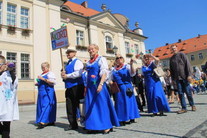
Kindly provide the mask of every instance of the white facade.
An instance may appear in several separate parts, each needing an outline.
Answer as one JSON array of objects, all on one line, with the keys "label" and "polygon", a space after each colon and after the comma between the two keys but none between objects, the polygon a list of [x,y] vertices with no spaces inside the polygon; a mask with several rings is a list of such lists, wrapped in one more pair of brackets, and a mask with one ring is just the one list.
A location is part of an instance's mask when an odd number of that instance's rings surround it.
[{"label": "white facade", "polygon": [[[135,56],[135,52],[134,46],[137,45],[140,53],[145,51],[144,41],[146,37],[132,33],[126,31],[122,24],[109,12],[103,12],[97,15],[87,18],[68,12],[60,10],[60,6],[64,3],[60,0],[0,0],[0,22],[1,26],[0,37],[0,52],[8,61],[16,63],[16,72],[19,80],[18,97],[20,103],[32,103],[36,102],[37,93],[37,89],[34,85],[36,81],[37,76],[42,73],[41,68],[41,63],[46,61],[50,63],[52,72],[56,75],[57,81],[55,88],[58,101],[65,101],[64,92],[65,91],[64,84],[60,76],[60,71],[62,67],[60,53],[60,49],[52,51],[50,37],[51,27],[58,29],[63,23],[67,24],[69,40],[70,46],[76,46],[80,45],[83,49],[78,49],[77,56],[85,63],[89,58],[89,56],[86,47],[90,44],[94,43],[100,46],[100,55],[106,56],[110,64],[115,56],[114,53],[107,52],[107,48],[106,43],[112,49],[114,45],[118,47],[118,53],[122,54],[126,59],[127,63],[131,59],[126,56],[125,42],[129,42],[130,46],[130,53]],[[63,47],[62,52],[64,61],[66,62],[65,50]],[[68,24],[66,18],[70,18],[70,22]],[[138,60],[139,66],[141,66],[141,62]]]}]

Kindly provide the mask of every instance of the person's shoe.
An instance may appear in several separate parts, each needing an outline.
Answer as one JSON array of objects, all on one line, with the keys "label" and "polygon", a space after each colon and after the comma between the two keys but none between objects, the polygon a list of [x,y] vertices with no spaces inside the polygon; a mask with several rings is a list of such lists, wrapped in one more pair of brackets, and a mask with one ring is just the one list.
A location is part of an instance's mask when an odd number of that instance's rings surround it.
[{"label": "person's shoe", "polygon": [[53,121],[52,123],[48,123],[47,126],[55,126],[55,123]]},{"label": "person's shoe", "polygon": [[102,134],[108,134],[113,131],[113,128],[105,130],[104,130]]},{"label": "person's shoe", "polygon": [[37,129],[42,129],[48,125],[39,123]]},{"label": "person's shoe", "polygon": [[159,116],[168,116],[162,112],[160,112]]},{"label": "person's shoe", "polygon": [[118,123],[120,123],[120,126],[125,126],[125,122],[123,121]]},{"label": "person's shoe", "polygon": [[131,119],[130,122],[132,123],[136,123],[135,119]]},{"label": "person's shoe", "polygon": [[194,106],[192,106],[192,111],[196,111],[196,107]]},{"label": "person's shoe", "polygon": [[79,128],[77,127],[73,127],[69,126],[68,128],[64,128],[65,131],[73,130],[77,130]]},{"label": "person's shoe", "polygon": [[182,114],[187,112],[187,110],[183,109],[180,110],[176,113],[178,114]]},{"label": "person's shoe", "polygon": [[125,122],[125,124],[131,124],[131,121],[127,121],[129,122]]},{"label": "person's shoe", "polygon": [[153,113],[152,115],[151,113],[151,117],[154,117],[158,115],[157,113]]}]

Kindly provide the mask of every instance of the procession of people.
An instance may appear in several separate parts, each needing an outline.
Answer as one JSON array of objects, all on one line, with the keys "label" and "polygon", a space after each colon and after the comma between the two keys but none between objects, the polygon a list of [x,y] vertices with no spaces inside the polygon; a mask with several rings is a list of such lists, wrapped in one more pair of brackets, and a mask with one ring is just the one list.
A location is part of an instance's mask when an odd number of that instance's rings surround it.
[{"label": "procession of people", "polygon": [[[174,103],[175,95],[177,95],[177,100],[181,105],[181,109],[177,113],[179,114],[186,113],[187,109],[185,99],[185,94],[187,97],[192,111],[196,111],[196,107],[194,103],[192,92],[190,88],[190,83],[192,83],[193,72],[191,70],[191,66],[185,54],[177,51],[177,46],[172,44],[171,49],[174,54],[170,60],[170,68],[166,70],[165,80],[166,82],[164,87],[163,87],[159,76],[153,70],[159,66],[159,58],[155,57],[151,53],[147,54],[140,58],[143,64],[141,68],[134,68],[135,59],[131,59],[129,63],[127,63],[121,54],[116,54],[113,67],[109,70],[106,58],[100,55],[99,54],[99,46],[95,44],[90,44],[88,47],[88,52],[91,59],[86,63],[84,71],[84,65],[82,61],[76,57],[77,50],[71,47],[67,49],[66,54],[68,61],[64,68],[60,72],[62,79],[65,84],[66,114],[69,124],[65,131],[79,129],[79,124],[77,118],[78,114],[81,115],[81,125],[89,134],[94,133],[99,133],[108,134],[113,131],[113,127],[119,127],[138,122],[139,118],[141,117],[140,112],[144,112],[144,109],[148,109],[145,112],[150,114],[152,117],[157,116],[166,116],[165,112],[170,112],[170,104]],[[9,137],[11,121],[19,119],[18,103],[16,94],[17,90],[18,80],[13,71],[14,65],[9,65],[4,57],[0,55],[0,133],[3,138]],[[55,74],[50,70],[50,66],[48,62],[43,62],[41,65],[42,73],[38,76],[37,83],[34,85],[38,87],[38,93],[36,113],[36,119],[37,129],[42,129],[50,125],[55,125],[56,120],[57,104],[54,86],[56,83],[56,76],[59,74]],[[84,108],[80,107],[80,101],[84,101]],[[142,73],[137,72],[141,70]],[[146,108],[142,107],[147,106]]]}]

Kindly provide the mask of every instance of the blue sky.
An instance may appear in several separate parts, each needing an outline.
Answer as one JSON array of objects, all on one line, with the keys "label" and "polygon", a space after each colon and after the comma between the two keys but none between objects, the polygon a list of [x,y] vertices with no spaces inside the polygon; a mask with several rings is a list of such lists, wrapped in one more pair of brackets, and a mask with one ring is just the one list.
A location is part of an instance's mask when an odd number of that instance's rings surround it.
[{"label": "blue sky", "polygon": [[[184,40],[195,37],[199,34],[203,35],[207,33],[207,0],[87,0],[88,3],[88,7],[94,9],[98,11],[102,11],[101,6],[102,4],[106,4],[108,9],[110,9],[114,13],[119,13],[125,15],[129,20],[130,30],[135,28],[134,24],[138,20],[140,28],[142,28],[145,36],[149,37],[145,42],[146,49],[153,49],[153,50],[157,47],[163,46],[167,43],[172,43],[176,42],[180,39]],[[79,4],[85,0],[69,0]]]}]

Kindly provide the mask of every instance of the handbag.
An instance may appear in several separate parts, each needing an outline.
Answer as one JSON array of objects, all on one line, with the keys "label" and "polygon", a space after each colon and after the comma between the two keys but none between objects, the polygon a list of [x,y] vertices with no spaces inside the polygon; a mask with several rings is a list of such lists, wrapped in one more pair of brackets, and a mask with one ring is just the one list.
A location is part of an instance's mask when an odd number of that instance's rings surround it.
[{"label": "handbag", "polygon": [[131,88],[127,88],[126,95],[130,97],[133,95],[133,90]]},{"label": "handbag", "polygon": [[159,77],[164,77],[165,76],[165,72],[163,70],[160,66],[157,66],[157,67],[153,69],[154,73]]},{"label": "handbag", "polygon": [[116,82],[112,82],[114,83],[110,84],[110,89],[112,94],[114,94],[120,92],[120,90]]}]

